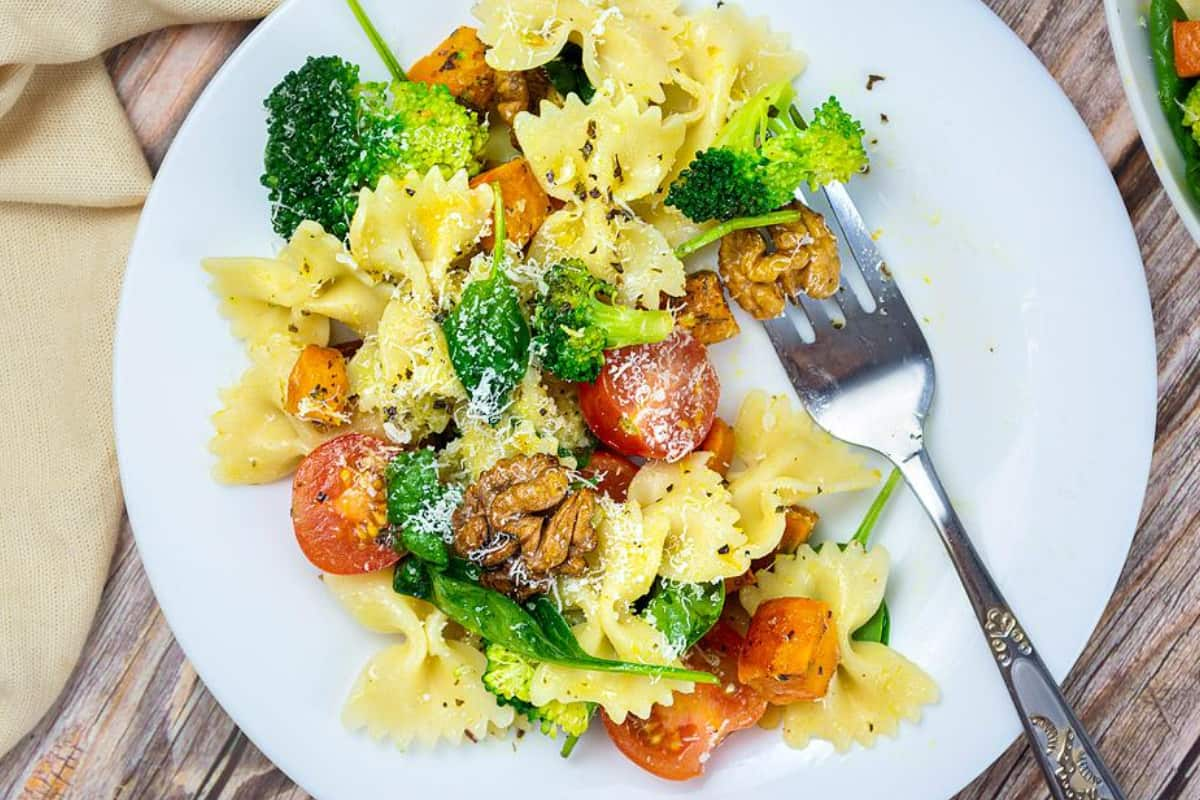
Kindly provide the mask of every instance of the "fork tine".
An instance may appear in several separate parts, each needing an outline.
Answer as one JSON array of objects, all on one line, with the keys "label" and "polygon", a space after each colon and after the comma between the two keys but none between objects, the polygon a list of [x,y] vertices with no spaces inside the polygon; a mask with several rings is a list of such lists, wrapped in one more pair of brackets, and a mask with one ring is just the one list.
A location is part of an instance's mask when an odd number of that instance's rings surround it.
[{"label": "fork tine", "polygon": [[787,309],[784,315],[764,322],[764,327],[774,348],[782,357],[784,353],[796,352],[807,345]]},{"label": "fork tine", "polygon": [[878,305],[883,305],[896,294],[897,289],[887,270],[886,263],[875,244],[866,224],[842,183],[833,182],[824,186],[824,193],[848,247],[852,253],[870,293]]},{"label": "fork tine", "polygon": [[795,299],[806,315],[815,333],[819,335],[823,331],[827,333],[833,329],[833,324],[827,311],[820,300],[816,300],[801,292]]}]

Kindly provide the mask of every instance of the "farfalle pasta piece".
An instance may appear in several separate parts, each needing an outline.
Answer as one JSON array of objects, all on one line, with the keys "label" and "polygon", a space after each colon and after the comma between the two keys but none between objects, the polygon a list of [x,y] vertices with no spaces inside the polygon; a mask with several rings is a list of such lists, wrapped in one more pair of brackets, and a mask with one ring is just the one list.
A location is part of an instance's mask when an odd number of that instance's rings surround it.
[{"label": "farfalle pasta piece", "polygon": [[545,221],[530,246],[530,261],[549,264],[564,258],[578,258],[596,275],[616,285],[620,302],[658,308],[660,292],[679,297],[684,291],[684,269],[664,235],[635,215],[629,204],[654,193],[666,177],[684,136],[683,121],[664,120],[660,108],[641,110],[631,97],[620,101],[599,93],[588,106],[572,95],[561,109],[544,102],[540,116],[520,114],[514,128],[528,160],[548,193],[568,204]]},{"label": "farfalle pasta piece", "polygon": [[664,179],[683,140],[683,126],[679,121],[665,120],[661,110],[655,106],[642,111],[632,97],[619,101],[598,93],[588,105],[574,95],[569,96],[561,107],[543,101],[539,115],[524,113],[516,118],[514,130],[533,171],[549,195],[563,201],[605,200],[610,203],[627,203],[653,193]]},{"label": "farfalle pasta piece", "polygon": [[681,54],[675,39],[683,29],[685,20],[678,14],[679,0],[480,0],[473,11],[481,23],[478,36],[489,46],[487,61],[493,68],[508,71],[521,71],[544,65],[555,57],[572,36],[582,42],[584,68],[592,84],[635,97],[640,101],[660,102],[664,99],[663,84],[672,80],[671,65]]},{"label": "farfalle pasta piece", "polygon": [[790,704],[781,709],[783,736],[789,745],[801,749],[814,738],[828,740],[840,751],[848,750],[854,743],[870,748],[880,735],[895,736],[902,720],[919,721],[924,706],[937,702],[939,694],[936,684],[922,669],[892,649],[879,643],[854,641],[851,634],[871,618],[884,598],[890,562],[886,550],[878,546],[867,552],[857,544],[843,550],[829,544],[818,551],[803,545],[794,556],[778,556],[771,569],[758,572],[756,583],[741,590],[740,602],[751,615],[766,600],[782,597],[806,597],[826,602],[832,611],[838,632],[841,661],[827,694],[821,701]]},{"label": "farfalle pasta piece", "polygon": [[[535,705],[542,705],[552,700],[563,702],[587,701],[599,704],[610,718],[620,724],[628,714],[647,719],[654,704],[672,705],[675,691],[688,693],[694,689],[694,683],[643,676],[575,669],[549,664],[541,664],[536,668],[532,684],[531,699]],[[679,666],[677,655],[661,632],[627,608],[616,606],[602,597],[590,581],[567,581],[563,588],[564,601],[582,610],[585,620],[571,629],[584,650],[597,657]]]},{"label": "farfalle pasta piece", "polygon": [[599,566],[594,572],[600,599],[612,607],[625,606],[648,594],[662,564],[664,548],[669,531],[669,519],[662,517],[647,521],[638,502],[617,503],[602,495],[599,502],[604,517],[597,527],[597,542],[596,555]]},{"label": "farfalle pasta piece", "polygon": [[781,539],[785,524],[784,509],[815,496],[863,489],[876,484],[880,477],[878,470],[868,467],[861,455],[818,428],[806,412],[797,408],[784,396],[769,397],[765,392],[755,391],[746,396],[735,424],[735,461],[728,480],[733,504],[739,513],[742,529],[747,538],[746,546],[751,558],[759,558],[773,551]]},{"label": "farfalle pasta piece", "polygon": [[487,186],[470,188],[466,171],[460,171],[448,180],[434,167],[423,178],[414,173],[400,181],[388,175],[382,178],[374,190],[364,189],[349,231],[350,248],[363,272],[375,281],[395,282],[425,308],[445,309],[457,300],[467,269],[466,259],[489,229],[493,194]]},{"label": "farfalle pasta piece", "polygon": [[466,402],[466,393],[451,363],[443,331],[427,307],[408,296],[399,296],[389,303],[381,318],[377,333],[366,338],[362,346],[350,361],[348,369],[352,394],[357,396],[358,409],[363,412],[382,412],[384,429],[395,442],[406,444],[445,430],[457,406]]},{"label": "farfalle pasta piece", "polygon": [[393,592],[391,569],[365,575],[351,576],[324,576],[325,584],[360,623],[377,632],[403,636],[403,641],[383,649],[367,663],[353,686],[343,711],[343,723],[351,730],[365,729],[373,739],[389,739],[402,750],[414,743],[429,747],[443,740],[458,745],[466,737],[480,739],[495,731],[508,728],[516,718],[511,708],[500,706],[481,681],[487,658],[471,644],[446,637],[447,617],[428,603]]},{"label": "farfalle pasta piece", "polygon": [[356,575],[321,574],[321,581],[343,608],[364,628],[377,633],[413,636],[417,634],[424,619],[435,610],[433,606],[411,597],[395,592],[392,585],[394,570],[390,568],[374,572]]},{"label": "farfalle pasta piece", "polygon": [[686,276],[682,262],[674,255],[671,245],[659,230],[633,215],[622,211],[613,214],[599,201],[566,207],[550,216],[536,235],[530,247],[529,259],[550,264],[568,257],[582,261],[594,275],[617,286],[617,300],[624,304],[657,308],[662,294],[678,298],[685,293]]},{"label": "farfalle pasta piece", "polygon": [[338,239],[328,234],[315,222],[303,222],[276,258],[211,258],[204,261],[202,267],[212,275],[212,290],[220,298],[222,313],[230,320],[235,334],[251,345],[262,342],[273,335],[286,332],[296,343],[305,344],[329,339],[328,319],[338,320],[361,335],[373,332],[391,295],[390,287],[373,285]]},{"label": "farfalle pasta piece", "polygon": [[[669,88],[663,110],[673,118],[686,122],[686,134],[663,185],[668,187],[690,163],[697,153],[710,147],[730,116],[747,99],[768,85],[797,77],[807,64],[805,56],[791,47],[789,35],[771,32],[766,18],[749,18],[739,6],[728,4],[705,9],[688,16],[685,30],[680,37],[682,55],[673,65],[673,85]],[[665,191],[640,200],[635,206],[640,216],[661,231],[670,243],[677,244],[698,234],[702,228],[665,203]]]},{"label": "farfalle pasta piece", "polygon": [[806,56],[792,48],[788,34],[771,32],[767,18],[749,18],[739,6],[730,4],[702,10],[688,17],[686,28],[681,37],[682,55],[673,65],[674,81],[681,91],[672,94],[665,108],[687,121],[687,133],[676,164],[669,174],[672,180],[701,151],[710,147],[724,124],[743,102],[768,85],[797,78],[806,66]]},{"label": "farfalle pasta piece", "polygon": [[302,421],[286,413],[283,406],[287,380],[302,347],[286,334],[276,333],[248,348],[251,363],[236,385],[221,392],[222,408],[211,417],[215,432],[209,447],[218,458],[213,472],[219,481],[232,484],[261,484],[277,480],[291,474],[305,455],[324,442],[349,430],[373,432],[371,420],[356,415],[351,426],[332,429]]},{"label": "farfalle pasta piece", "polygon": [[629,499],[639,506],[645,530],[663,530],[661,560],[658,566],[658,574],[676,581],[702,583],[742,575],[750,566],[751,559],[746,546],[746,537],[738,526],[738,514],[721,476],[707,467],[708,454],[696,453],[677,463],[651,462],[638,471],[629,488]]}]

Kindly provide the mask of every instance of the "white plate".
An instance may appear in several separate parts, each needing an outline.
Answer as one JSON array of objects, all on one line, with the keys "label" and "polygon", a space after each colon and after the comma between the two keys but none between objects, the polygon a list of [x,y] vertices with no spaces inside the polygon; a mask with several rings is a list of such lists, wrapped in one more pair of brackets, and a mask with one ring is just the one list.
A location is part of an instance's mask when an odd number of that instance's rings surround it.
[{"label": "white plate", "polygon": [[1200,201],[1192,193],[1187,184],[1184,160],[1158,99],[1154,66],[1151,55],[1149,33],[1146,23],[1148,3],[1143,0],[1104,0],[1109,33],[1123,85],[1138,128],[1151,161],[1173,205],[1193,238],[1200,243]]},{"label": "white plate", "polygon": [[[265,135],[262,100],[281,76],[311,53],[338,53],[360,62],[373,78],[385,74],[348,13],[329,0],[293,0],[256,30],[213,81],[179,133],[150,196],[130,259],[119,320],[114,393],[122,477],[141,556],[167,620],[209,689],[260,748],[303,787],[323,800],[397,796],[436,788],[454,798],[485,784],[494,798],[527,797],[532,780],[545,796],[648,798],[689,792],[712,798],[767,793],[918,800],[948,797],[984,769],[1019,732],[1014,714],[941,545],[906,493],[893,506],[878,536],[894,556],[894,645],[935,675],[944,697],[919,726],[905,725],[899,738],[840,756],[823,744],[793,752],[771,731],[738,735],[714,757],[706,780],[683,786],[663,785],[627,762],[596,732],[565,762],[542,737],[404,754],[342,729],[338,711],[360,667],[385,640],[360,629],[330,599],[293,542],[288,515],[288,485],[226,489],[210,480],[209,415],[217,406],[216,390],[237,378],[245,359],[220,316],[198,262],[205,255],[269,254],[277,248],[258,178]],[[1120,198],[1091,138],[1065,97],[1024,46],[981,4],[964,0],[911,0],[907,2],[753,0],[746,5],[792,35],[813,60],[799,87],[806,106],[836,92],[878,137],[872,173],[851,186],[927,332],[937,360],[940,390],[928,440],[979,547],[1057,676],[1063,676],[1085,645],[1123,565],[1142,501],[1154,432],[1155,356],[1148,298],[1138,250]],[[372,3],[385,35],[409,62],[469,18],[468,0],[448,0],[430,7]],[[763,335],[751,329],[738,342],[716,347],[728,413],[748,386],[786,389]],[[825,531],[840,536],[850,530],[870,498],[863,494],[826,507]],[[887,76],[870,94],[864,85],[869,72]]]}]

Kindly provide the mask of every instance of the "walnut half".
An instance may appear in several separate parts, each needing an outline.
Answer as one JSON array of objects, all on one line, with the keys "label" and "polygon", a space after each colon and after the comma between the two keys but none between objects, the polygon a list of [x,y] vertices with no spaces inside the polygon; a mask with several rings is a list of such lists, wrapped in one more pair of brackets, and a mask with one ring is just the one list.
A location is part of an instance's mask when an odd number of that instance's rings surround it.
[{"label": "walnut half", "polygon": [[724,237],[720,245],[719,262],[721,275],[734,300],[758,320],[772,319],[782,314],[787,300],[803,292],[816,299],[830,298],[840,286],[840,262],[837,241],[822,216],[799,202],[790,207],[801,212],[801,219],[794,223],[759,229],[737,231]]},{"label": "walnut half", "polygon": [[595,492],[586,488],[571,490],[568,470],[550,455],[503,459],[486,472],[465,492],[464,501],[452,518],[454,552],[483,567],[482,584],[520,600],[549,589],[554,575],[579,575],[587,567],[583,557],[597,546],[593,517],[596,509]]}]

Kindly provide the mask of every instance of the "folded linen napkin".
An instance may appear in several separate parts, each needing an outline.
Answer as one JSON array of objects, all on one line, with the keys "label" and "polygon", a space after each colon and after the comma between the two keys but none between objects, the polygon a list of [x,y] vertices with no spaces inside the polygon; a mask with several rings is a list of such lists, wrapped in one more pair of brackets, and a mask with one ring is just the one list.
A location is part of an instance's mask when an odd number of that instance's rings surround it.
[{"label": "folded linen napkin", "polygon": [[111,423],[111,363],[114,320],[123,267],[151,175],[99,55],[106,48],[150,30],[183,23],[261,17],[279,0],[4,0],[0,5],[0,325],[0,483],[8,492],[0,508],[0,756],[31,729],[54,701],[74,667],[88,633],[106,577],[122,511]]}]

